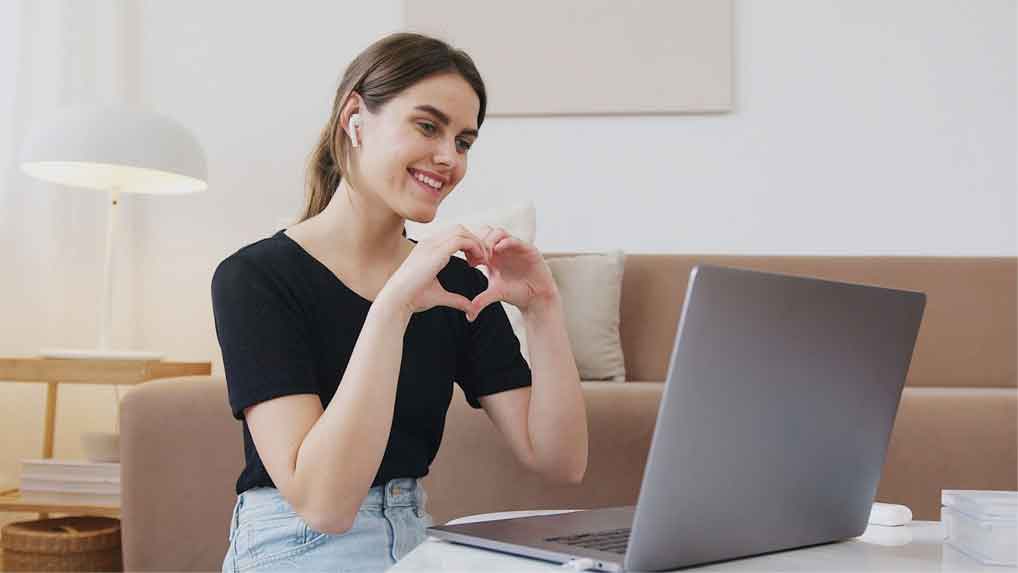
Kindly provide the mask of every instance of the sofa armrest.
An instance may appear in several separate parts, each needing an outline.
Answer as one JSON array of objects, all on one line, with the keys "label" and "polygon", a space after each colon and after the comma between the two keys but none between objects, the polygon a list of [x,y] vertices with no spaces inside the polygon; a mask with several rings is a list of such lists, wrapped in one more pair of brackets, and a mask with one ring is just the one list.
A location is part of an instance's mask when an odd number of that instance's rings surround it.
[{"label": "sofa armrest", "polygon": [[230,520],[235,500],[235,482],[244,465],[242,425],[232,417],[228,404],[225,379],[221,377],[196,376],[155,381],[138,386],[126,394],[120,406],[123,564],[126,571],[219,571],[228,545]]}]

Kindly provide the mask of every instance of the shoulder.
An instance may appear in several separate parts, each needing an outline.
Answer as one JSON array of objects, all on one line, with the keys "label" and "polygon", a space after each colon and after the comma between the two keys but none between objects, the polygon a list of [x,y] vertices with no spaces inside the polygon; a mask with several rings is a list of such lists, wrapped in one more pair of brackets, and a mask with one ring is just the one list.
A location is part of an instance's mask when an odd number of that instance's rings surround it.
[{"label": "shoulder", "polygon": [[295,254],[280,232],[242,247],[218,263],[213,275],[212,284],[214,290],[218,286],[234,285],[239,281],[244,283],[257,282],[273,282],[291,272],[294,265]]}]

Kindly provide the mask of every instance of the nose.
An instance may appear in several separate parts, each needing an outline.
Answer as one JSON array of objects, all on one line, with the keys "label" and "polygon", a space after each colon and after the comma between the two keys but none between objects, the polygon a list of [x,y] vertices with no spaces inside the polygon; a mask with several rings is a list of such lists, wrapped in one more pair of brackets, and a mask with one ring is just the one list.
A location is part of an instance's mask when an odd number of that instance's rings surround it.
[{"label": "nose", "polygon": [[459,156],[457,152],[455,139],[447,142],[443,141],[437,148],[434,159],[437,164],[446,165],[451,169],[456,167],[459,160]]}]

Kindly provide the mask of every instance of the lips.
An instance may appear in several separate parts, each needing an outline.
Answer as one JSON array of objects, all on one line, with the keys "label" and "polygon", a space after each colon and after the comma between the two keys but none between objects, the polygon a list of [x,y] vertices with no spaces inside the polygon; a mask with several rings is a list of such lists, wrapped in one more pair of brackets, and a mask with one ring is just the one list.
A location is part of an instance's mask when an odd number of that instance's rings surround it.
[{"label": "lips", "polygon": [[[413,170],[409,169],[407,171],[414,184],[434,198],[440,198],[442,195],[442,190],[432,187],[416,178]],[[443,190],[445,186],[443,182]]]},{"label": "lips", "polygon": [[414,175],[420,175],[437,182],[441,183],[443,187],[449,183],[449,177],[445,175],[441,175],[437,173],[414,168],[407,168],[407,171]]}]

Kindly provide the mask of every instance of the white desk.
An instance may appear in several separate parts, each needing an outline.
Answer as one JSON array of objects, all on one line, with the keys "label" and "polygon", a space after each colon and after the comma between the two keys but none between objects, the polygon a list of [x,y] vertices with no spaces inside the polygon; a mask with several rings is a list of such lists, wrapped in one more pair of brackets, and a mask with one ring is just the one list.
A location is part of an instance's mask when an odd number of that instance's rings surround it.
[{"label": "white desk", "polygon": [[[987,566],[943,544],[944,531],[940,522],[917,521],[902,527],[886,527],[872,526],[860,537],[848,541],[686,569],[681,571],[815,571],[819,572],[872,571],[901,572],[958,571],[974,571],[990,573],[1014,572],[1015,568]],[[438,572],[467,571],[559,572],[570,571],[557,564],[454,544],[430,537],[401,560],[390,571]]]}]

